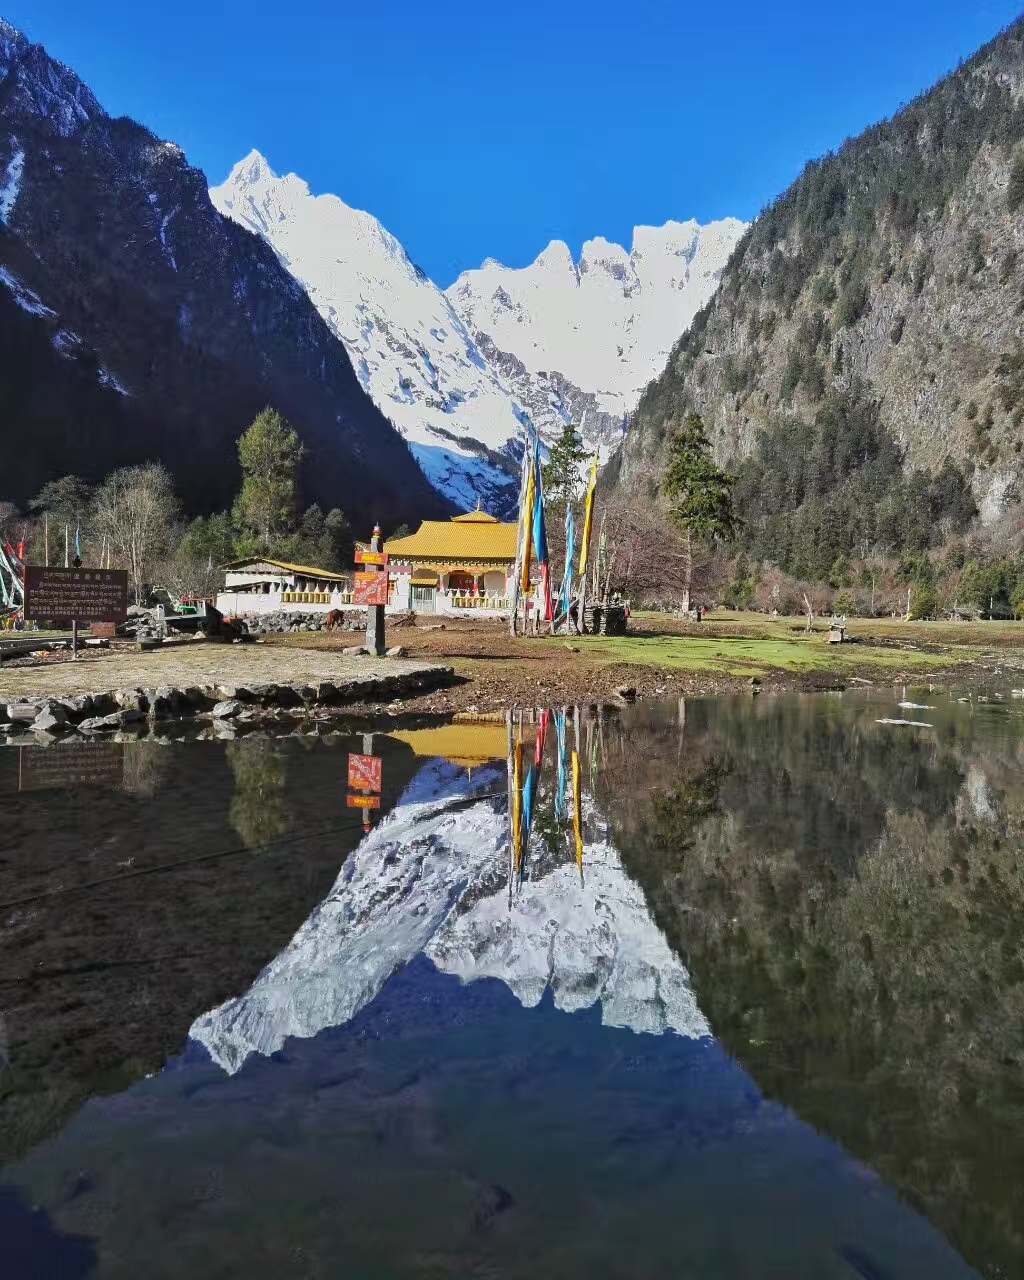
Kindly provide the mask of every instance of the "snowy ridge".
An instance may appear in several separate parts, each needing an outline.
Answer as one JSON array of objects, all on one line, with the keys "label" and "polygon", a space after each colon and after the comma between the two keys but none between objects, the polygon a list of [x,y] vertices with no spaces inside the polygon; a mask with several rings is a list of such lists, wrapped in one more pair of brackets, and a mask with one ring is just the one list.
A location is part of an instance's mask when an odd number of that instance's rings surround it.
[{"label": "snowy ridge", "polygon": [[[5,110],[12,113],[19,110],[45,118],[56,132],[68,137],[92,117],[102,115],[102,109],[93,94],[72,70],[48,56],[41,46],[31,44],[21,32],[0,16],[0,82],[4,82]],[[16,64],[21,64],[26,74],[10,75]]]},{"label": "snowy ridge", "polygon": [[[489,343],[519,360],[531,380],[556,369],[569,383],[592,394],[595,414],[619,420],[633,411],[646,384],[664,369],[672,347],[710,297],[746,224],[729,217],[702,227],[694,221],[635,228],[631,252],[601,237],[586,241],[577,263],[564,242],[555,241],[529,266],[515,271],[489,259],[480,269],[463,273],[446,292],[478,342]],[[524,379],[514,379],[522,396],[529,398]]]},{"label": "snowy ridge", "polygon": [[[684,969],[650,918],[642,893],[626,874],[616,851],[604,841],[588,844],[585,855],[586,881],[582,886],[575,864],[561,865],[519,890],[508,907],[506,815],[490,798],[448,813],[438,810],[438,800],[465,792],[465,774],[446,761],[432,761],[418,774],[395,809],[348,858],[330,894],[302,926],[291,943],[264,970],[247,993],[198,1018],[190,1032],[226,1071],[236,1072],[251,1053],[275,1053],[289,1037],[309,1038],[328,1027],[344,1025],[378,994],[390,977],[422,951],[438,968],[468,982],[484,976],[503,980],[526,1007],[534,1006],[550,986],[556,1006],[568,1013],[601,1002],[604,1023],[651,1034],[668,1030],[695,1038],[710,1034]],[[494,791],[504,784],[503,768],[476,773],[473,787]]]},{"label": "snowy ridge", "polygon": [[8,224],[20,191],[24,168],[25,154],[24,150],[18,149],[13,154],[8,164],[0,186],[0,223]]},{"label": "snowy ridge", "polygon": [[210,189],[211,198],[218,211],[266,239],[343,343],[364,389],[409,441],[424,472],[445,495],[471,507],[479,496],[493,505],[511,502],[515,478],[480,460],[472,441],[498,452],[521,429],[516,404],[486,362],[448,299],[412,262],[399,242],[370,214],[351,208],[334,195],[313,196],[307,184],[294,174],[279,177],[255,150],[235,167],[224,185]]},{"label": "snowy ridge", "polygon": [[671,348],[712,292],[744,225],[732,218],[702,228],[693,222],[635,229],[632,252],[600,238],[588,241],[577,264],[563,242],[553,242],[530,267],[515,271],[490,260],[442,292],[410,259],[402,245],[371,214],[351,208],[335,195],[314,196],[298,175],[277,176],[263,156],[253,150],[210,195],[219,212],[266,239],[346,347],[362,386],[407,439],[422,469],[437,489],[465,508],[479,500],[498,515],[510,511],[516,475],[497,462],[517,435],[525,411],[549,441],[570,421],[581,427],[587,444],[607,456],[620,439],[624,418],[634,409],[644,385],[663,369]]}]

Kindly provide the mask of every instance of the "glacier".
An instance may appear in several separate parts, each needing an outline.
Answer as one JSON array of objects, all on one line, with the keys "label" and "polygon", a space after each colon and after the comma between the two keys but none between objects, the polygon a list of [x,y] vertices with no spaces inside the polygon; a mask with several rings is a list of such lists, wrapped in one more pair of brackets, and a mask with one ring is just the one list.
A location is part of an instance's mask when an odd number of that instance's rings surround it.
[{"label": "glacier", "polygon": [[251,1054],[272,1055],[292,1036],[305,1039],[348,1022],[380,992],[390,977],[422,953],[440,970],[468,982],[487,977],[503,981],[525,1007],[534,1007],[550,989],[556,1007],[568,1013],[600,1004],[603,1023],[641,1033],[707,1037],[711,1032],[693,994],[688,974],[652,920],[640,888],[627,875],[617,851],[605,837],[586,840],[582,879],[574,860],[534,858],[530,877],[510,895],[504,767],[475,769],[468,798],[465,771],[445,760],[432,760],[418,772],[395,807],[346,860],[330,893],[244,994],[197,1018],[189,1033],[227,1073],[236,1073]]},{"label": "glacier", "polygon": [[664,368],[671,348],[711,295],[745,224],[731,217],[702,227],[694,221],[635,228],[631,251],[604,239],[588,240],[577,263],[564,243],[553,241],[528,268],[510,269],[491,259],[442,290],[415,264],[399,241],[370,213],[352,208],[334,194],[315,195],[295,173],[279,176],[255,149],[234,167],[225,182],[209,190],[216,210],[265,239],[345,346],[364,389],[404,436],[432,485],[465,510],[480,503],[495,515],[509,515],[515,504],[516,468],[507,466],[528,415],[548,443],[571,421],[604,460],[615,447],[645,385]]}]

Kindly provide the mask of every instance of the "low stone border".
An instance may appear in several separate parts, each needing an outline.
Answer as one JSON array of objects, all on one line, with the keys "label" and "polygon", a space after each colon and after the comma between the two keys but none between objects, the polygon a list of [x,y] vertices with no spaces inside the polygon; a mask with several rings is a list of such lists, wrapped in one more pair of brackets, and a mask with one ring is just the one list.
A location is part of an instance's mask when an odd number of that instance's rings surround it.
[{"label": "low stone border", "polygon": [[137,727],[147,720],[170,720],[204,716],[225,724],[239,717],[250,721],[265,713],[309,714],[317,710],[343,709],[353,704],[414,697],[452,683],[456,679],[453,667],[432,666],[410,672],[359,677],[337,682],[322,681],[312,686],[264,683],[223,684],[178,688],[164,686],[153,689],[123,688],[110,692],[63,696],[40,696],[0,704],[0,734],[10,734],[29,729],[52,736],[72,732],[92,737]]}]

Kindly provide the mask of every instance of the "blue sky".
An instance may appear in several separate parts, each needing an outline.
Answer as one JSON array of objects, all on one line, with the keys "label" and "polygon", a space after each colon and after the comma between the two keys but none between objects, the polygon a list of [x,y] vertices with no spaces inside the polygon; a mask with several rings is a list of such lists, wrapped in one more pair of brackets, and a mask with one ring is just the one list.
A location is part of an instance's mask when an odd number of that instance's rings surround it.
[{"label": "blue sky", "polygon": [[531,261],[552,238],[562,238],[577,253],[583,240],[598,234],[628,245],[634,224],[734,215],[749,219],[796,176],[804,164],[912,98],[1018,15],[1024,0],[755,0],[692,6],[673,0],[515,0],[367,0],[357,5],[347,0],[178,0],[173,6],[124,0],[0,0],[0,13],[78,71],[112,114],[129,114],[178,144],[217,183],[254,146],[281,172],[296,171],[318,192],[329,191],[374,213],[405,245],[411,255],[441,286],[490,255],[516,267]]}]

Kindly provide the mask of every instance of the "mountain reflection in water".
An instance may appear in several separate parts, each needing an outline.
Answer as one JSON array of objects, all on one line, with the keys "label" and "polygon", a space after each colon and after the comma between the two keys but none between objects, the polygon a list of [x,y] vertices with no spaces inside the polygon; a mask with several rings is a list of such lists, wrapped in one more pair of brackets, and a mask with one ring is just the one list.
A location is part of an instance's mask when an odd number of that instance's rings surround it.
[{"label": "mountain reflection in water", "polygon": [[[102,1045],[121,1044],[122,1080],[107,1085],[92,1052],[56,1037],[69,1024],[66,959],[59,1002],[34,972],[33,894],[55,887],[26,857],[48,821],[19,795],[14,826],[26,853],[1,865],[3,902],[20,901],[1,978],[9,1063],[0,1065],[0,1122],[17,1121],[0,1187],[22,1207],[0,1219],[15,1234],[30,1202],[45,1209],[48,1236],[95,1255],[95,1268],[48,1275],[330,1276],[931,1277],[1022,1274],[1024,925],[1022,737],[1018,707],[930,698],[929,729],[895,725],[898,695],[700,701],[526,715],[521,722],[447,725],[354,738],[153,744],[147,765],[91,795],[97,850],[107,808],[111,830],[175,811],[168,798],[190,796],[190,828],[161,831],[161,866],[209,848],[207,870],[160,874],[77,893],[68,848],[44,923],[77,954],[97,927],[116,951],[114,912],[97,912],[98,894],[113,894],[140,943],[165,930],[154,956],[180,954],[192,986],[153,967],[138,974],[147,999],[106,1003],[102,980],[82,979]],[[344,799],[346,752],[369,749],[383,758],[383,817],[364,837]],[[123,1091],[128,1062],[179,1051],[189,1020],[191,1044],[158,1074]],[[45,1116],[22,1065],[32,1060],[51,1081]],[[55,758],[32,765],[46,784]]]}]

